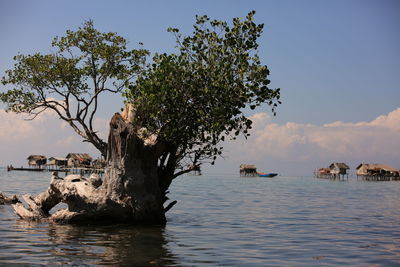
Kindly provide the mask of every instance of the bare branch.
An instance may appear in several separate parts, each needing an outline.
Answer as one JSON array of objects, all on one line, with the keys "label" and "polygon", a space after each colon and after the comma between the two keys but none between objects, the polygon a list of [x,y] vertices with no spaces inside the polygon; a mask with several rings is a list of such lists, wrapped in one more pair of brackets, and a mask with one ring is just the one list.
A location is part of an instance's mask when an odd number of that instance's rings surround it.
[{"label": "bare branch", "polygon": [[174,174],[172,179],[178,178],[177,177],[182,175],[186,173],[188,173],[192,171],[198,169],[196,168],[200,167],[201,164],[196,164],[198,165],[194,165],[188,168],[178,172]]},{"label": "bare branch", "polygon": [[177,201],[175,200],[176,201],[172,201],[172,202],[168,204],[168,206],[164,208],[164,212],[168,212],[176,203],[177,205]]},{"label": "bare branch", "polygon": [[37,112],[32,111],[27,114],[32,115],[33,115],[33,117],[24,119],[26,121],[31,121],[33,120],[39,115],[47,109],[48,108],[43,108],[43,109]]}]

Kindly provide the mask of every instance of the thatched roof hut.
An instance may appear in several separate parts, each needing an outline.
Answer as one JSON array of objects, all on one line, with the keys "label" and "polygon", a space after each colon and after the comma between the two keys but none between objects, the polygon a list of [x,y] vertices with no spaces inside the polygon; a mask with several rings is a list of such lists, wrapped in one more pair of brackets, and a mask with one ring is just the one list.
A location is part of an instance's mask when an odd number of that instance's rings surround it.
[{"label": "thatched roof hut", "polygon": [[240,167],[240,176],[256,176],[257,174],[257,170],[255,165],[241,164]]},{"label": "thatched roof hut", "polygon": [[380,175],[393,176],[399,176],[400,172],[400,170],[392,167],[392,166],[384,164],[368,164],[362,163],[356,168],[356,172],[358,176]]},{"label": "thatched roof hut", "polygon": [[41,167],[41,166],[46,164],[47,160],[46,156],[40,155],[31,155],[27,158],[28,162],[28,165],[31,166],[37,167]]},{"label": "thatched roof hut", "polygon": [[57,157],[50,157],[48,160],[47,165],[50,166],[67,166],[68,160],[67,158]]},{"label": "thatched roof hut", "polygon": [[66,157],[68,160],[68,164],[67,162],[68,167],[79,167],[90,166],[92,161],[92,158],[89,154],[85,153],[69,153]]},{"label": "thatched roof hut", "polygon": [[333,163],[329,166],[330,172],[331,173],[336,175],[341,174],[339,175],[343,175],[347,174],[347,170],[350,169],[348,165],[344,163],[340,163],[334,162],[336,163]]},{"label": "thatched roof hut", "polygon": [[330,174],[330,169],[328,168],[321,168],[319,169],[318,170],[318,174],[323,175]]}]

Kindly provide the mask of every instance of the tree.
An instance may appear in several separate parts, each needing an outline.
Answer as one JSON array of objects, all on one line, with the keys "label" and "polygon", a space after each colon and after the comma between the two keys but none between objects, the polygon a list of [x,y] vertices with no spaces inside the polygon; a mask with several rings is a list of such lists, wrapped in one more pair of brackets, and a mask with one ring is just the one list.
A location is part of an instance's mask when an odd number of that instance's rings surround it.
[{"label": "tree", "polygon": [[74,177],[64,179],[54,176],[48,191],[34,198],[26,196],[25,201],[30,204],[30,210],[26,210],[20,203],[15,205],[16,212],[23,218],[49,217],[48,211],[61,200],[69,205],[69,209],[55,213],[50,218],[56,221],[68,222],[106,218],[116,218],[121,221],[140,223],[165,223],[165,214],[176,202],[171,202],[165,207],[169,186],[175,178],[194,169],[207,162],[213,164],[223,151],[222,142],[227,139],[234,139],[239,135],[249,136],[252,122],[244,114],[246,107],[253,109],[265,102],[270,105],[274,114],[280,98],[280,89],[269,89],[268,68],[262,64],[257,53],[258,39],[262,32],[263,24],[254,24],[255,11],[251,11],[244,20],[234,17],[232,25],[222,21],[212,20],[206,16],[197,16],[192,35],[183,37],[175,27],[168,30],[175,35],[178,52],[169,54],[155,54],[152,64],[138,72],[136,79],[130,82],[128,89],[124,92],[126,107],[122,114],[116,113],[111,120],[107,154],[108,165],[102,185],[97,188],[95,177],[88,181]]},{"label": "tree", "polygon": [[247,104],[252,109],[267,101],[274,113],[280,97],[280,89],[272,90],[267,87],[270,82],[267,78],[269,71],[267,66],[262,65],[257,54],[258,45],[257,40],[262,32],[263,24],[257,25],[253,22],[254,11],[248,14],[246,20],[242,21],[238,18],[233,19],[233,26],[229,27],[226,22],[211,20],[206,16],[197,16],[193,34],[183,38],[178,29],[170,28],[169,31],[175,34],[179,50],[177,54],[168,54],[155,55],[152,66],[145,72],[140,73],[137,79],[129,88],[125,94],[127,103],[131,103],[135,110],[134,125],[143,127],[148,135],[156,135],[158,143],[164,144],[167,148],[163,150],[159,160],[160,183],[166,186],[161,189],[166,190],[173,179],[189,171],[207,161],[213,164],[218,156],[222,154],[223,147],[219,144],[227,138],[233,138],[242,133],[248,137],[252,122],[242,113]]},{"label": "tree", "polygon": [[65,36],[53,38],[52,47],[56,50],[50,54],[18,55],[14,57],[15,62],[14,69],[6,71],[6,76],[2,78],[3,85],[13,85],[13,88],[4,93],[0,93],[0,100],[7,104],[7,110],[12,112],[29,114],[31,120],[46,110],[51,110],[57,113],[60,118],[68,123],[84,140],[93,144],[105,158],[107,145],[98,135],[93,124],[98,107],[98,100],[101,94],[108,92],[116,93],[121,92],[131,79],[143,68],[148,51],[143,49],[126,50],[127,40],[113,32],[102,33],[93,28],[93,21],[87,21],[76,31],[67,31]]}]

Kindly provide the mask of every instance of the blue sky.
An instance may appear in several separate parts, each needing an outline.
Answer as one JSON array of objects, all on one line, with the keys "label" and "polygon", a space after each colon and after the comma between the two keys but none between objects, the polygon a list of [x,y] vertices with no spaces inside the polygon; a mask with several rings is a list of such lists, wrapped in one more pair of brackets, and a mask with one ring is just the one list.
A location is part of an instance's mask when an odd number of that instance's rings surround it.
[{"label": "blue sky", "polygon": [[[264,34],[260,40],[259,52],[263,63],[267,64],[271,71],[271,87],[281,87],[283,104],[279,107],[277,117],[268,119],[268,123],[282,126],[291,123],[320,126],[338,121],[345,123],[371,122],[382,115],[386,115],[400,107],[400,91],[398,79],[400,72],[400,2],[393,0],[277,1],[88,1],[36,1],[4,0],[0,3],[0,75],[4,76],[4,71],[13,65],[12,57],[18,53],[50,52],[50,44],[53,37],[63,35],[67,29],[76,29],[84,20],[93,19],[97,28],[102,31],[115,31],[129,40],[132,48],[139,42],[144,42],[144,47],[154,52],[172,52],[174,45],[174,39],[165,29],[171,26],[180,28],[183,32],[190,33],[195,14],[206,14],[213,18],[230,20],[234,17],[244,17],[250,10],[256,10],[256,22],[265,24]],[[121,107],[121,98],[108,98],[99,116],[106,120]],[[396,155],[383,157],[379,155],[367,159],[378,161],[386,160],[400,168],[400,163]],[[219,164],[224,168],[225,164],[234,166],[238,160],[233,153],[228,151],[228,159]],[[30,153],[29,148],[19,148],[12,159],[23,158]],[[284,169],[286,164],[284,159],[267,158],[269,163]],[[0,155],[0,165],[4,165],[6,160],[4,155]],[[298,161],[287,154],[286,162]],[[261,108],[255,112],[269,112],[269,108]],[[307,170],[320,161],[307,164]],[[240,148],[235,147],[235,151],[240,154]],[[328,157],[324,161],[332,159]]]}]

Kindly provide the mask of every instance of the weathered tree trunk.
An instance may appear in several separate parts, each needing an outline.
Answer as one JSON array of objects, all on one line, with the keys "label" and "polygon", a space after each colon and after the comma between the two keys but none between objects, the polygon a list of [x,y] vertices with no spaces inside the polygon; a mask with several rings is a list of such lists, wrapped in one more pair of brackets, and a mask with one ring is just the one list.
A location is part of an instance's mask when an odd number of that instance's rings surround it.
[{"label": "weathered tree trunk", "polygon": [[[117,112],[111,120],[108,144],[108,153],[107,158],[108,166],[105,171],[104,180],[100,186],[99,178],[92,175],[88,180],[78,175],[69,175],[63,179],[54,174],[51,180],[50,186],[47,191],[34,197],[28,195],[22,196],[30,208],[26,208],[21,202],[13,205],[15,211],[22,219],[37,220],[45,219],[57,222],[66,223],[95,222],[120,222],[140,224],[166,224],[164,204],[166,194],[160,190],[158,168],[157,163],[159,146],[154,144],[146,144],[145,140],[139,137],[136,130],[131,123],[125,121]],[[69,208],[60,210],[50,216],[49,211],[60,202],[66,203]]]},{"label": "weathered tree trunk", "polygon": [[131,211],[127,214],[136,222],[144,222],[165,223],[165,214],[163,206],[162,192],[158,183],[158,169],[157,162],[158,158],[157,151],[157,145],[152,144],[146,145],[144,140],[138,137],[133,125],[125,122],[119,114],[115,114],[110,123],[110,132],[108,142],[108,161],[109,167],[106,171],[103,187],[106,192],[107,198],[115,200],[119,202],[124,206],[128,206]]}]

